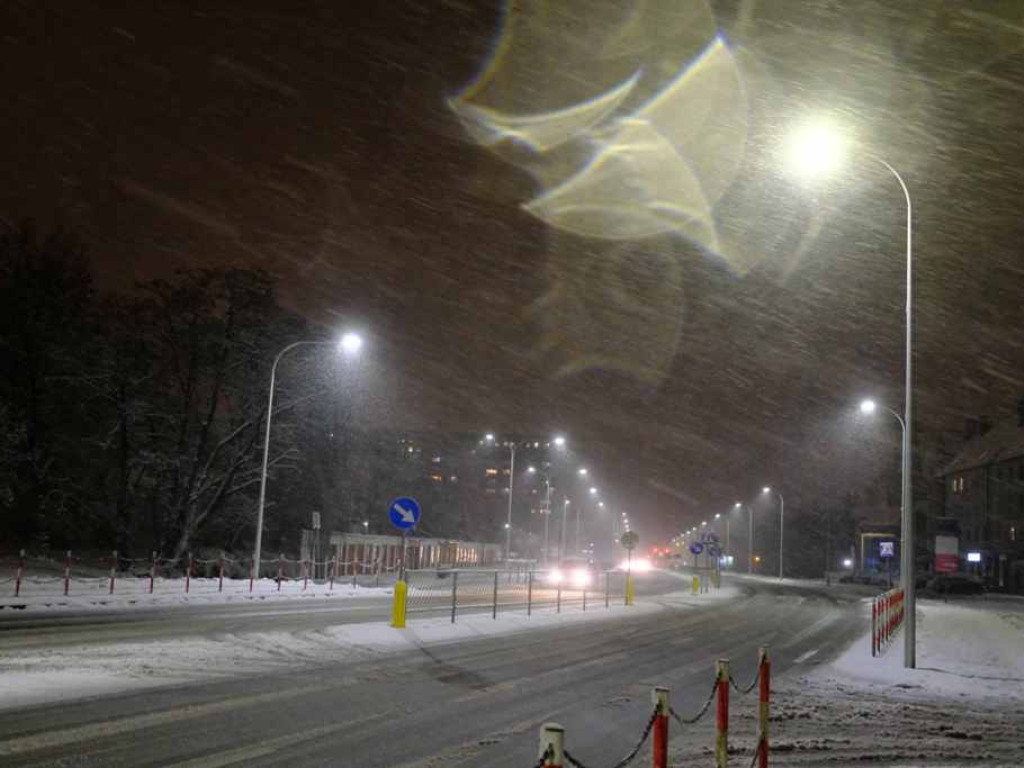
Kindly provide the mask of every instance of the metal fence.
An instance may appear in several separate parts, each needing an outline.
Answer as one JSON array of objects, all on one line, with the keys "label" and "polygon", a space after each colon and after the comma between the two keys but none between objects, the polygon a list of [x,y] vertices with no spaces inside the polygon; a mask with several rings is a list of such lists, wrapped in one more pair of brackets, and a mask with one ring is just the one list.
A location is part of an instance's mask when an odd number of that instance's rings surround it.
[{"label": "metal fence", "polygon": [[447,569],[443,570],[410,570],[406,572],[407,594],[407,613],[449,611],[453,623],[460,611],[479,612],[489,610],[495,618],[500,610],[525,610],[528,615],[536,608],[553,608],[559,612],[565,608],[585,610],[623,604],[625,600],[626,573],[619,571],[595,571],[564,573],[557,569],[539,570],[502,570]]}]

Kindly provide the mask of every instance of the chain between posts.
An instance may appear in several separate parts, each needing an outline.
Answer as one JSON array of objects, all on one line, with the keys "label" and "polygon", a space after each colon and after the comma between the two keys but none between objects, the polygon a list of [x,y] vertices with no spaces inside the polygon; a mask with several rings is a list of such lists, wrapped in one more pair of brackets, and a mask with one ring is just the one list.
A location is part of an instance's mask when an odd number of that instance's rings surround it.
[{"label": "chain between posts", "polygon": [[692,725],[699,721],[707,712],[711,704],[714,700],[718,687],[718,680],[716,679],[713,684],[711,690],[707,699],[696,715],[691,718],[682,718],[673,708],[669,707],[669,714],[681,725]]},{"label": "chain between posts", "polygon": [[750,763],[749,768],[754,768],[755,764],[756,766],[761,753],[765,746],[765,742],[764,738],[760,738],[757,744],[754,749],[752,759]]},{"label": "chain between posts", "polygon": [[761,670],[760,664],[756,673],[750,685],[742,688],[737,684],[734,677],[730,674],[729,681],[732,688],[742,695],[745,695],[751,692],[760,680]]},{"label": "chain between posts", "polygon": [[[613,768],[624,768],[630,764],[639,754],[643,746],[649,737],[656,719],[659,713],[656,707],[650,717],[638,742],[630,752],[613,766]],[[566,749],[562,751],[568,764],[574,768],[588,768]],[[538,764],[538,768],[544,765],[549,753],[545,753]]]}]

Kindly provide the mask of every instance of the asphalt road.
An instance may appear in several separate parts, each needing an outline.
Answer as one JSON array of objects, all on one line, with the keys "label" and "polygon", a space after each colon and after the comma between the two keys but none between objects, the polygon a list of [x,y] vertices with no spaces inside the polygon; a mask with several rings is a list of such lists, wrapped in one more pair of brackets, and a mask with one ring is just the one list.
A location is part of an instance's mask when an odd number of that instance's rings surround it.
[{"label": "asphalt road", "polygon": [[[0,761],[5,765],[134,766],[177,765],[210,767],[236,765],[373,766],[430,768],[453,765],[526,766],[536,763],[537,727],[552,718],[566,726],[568,747],[588,765],[611,765],[635,743],[650,712],[650,689],[657,684],[671,687],[674,708],[684,715],[697,709],[710,693],[715,658],[732,658],[734,675],[740,682],[753,676],[758,645],[771,645],[775,675],[830,659],[865,628],[862,595],[854,590],[740,580],[744,596],[695,608],[677,605],[669,594],[643,598],[663,604],[664,609],[604,621],[421,648],[415,653],[230,680],[97,698],[67,706],[47,706],[0,714]],[[286,609],[279,621],[307,628],[320,621],[339,622],[318,607],[306,613]],[[114,624],[68,626],[67,633],[105,635]],[[58,627],[8,629],[0,641],[41,631],[61,634]],[[680,583],[667,577],[651,577],[646,590],[655,594]],[[166,619],[152,616],[120,626],[140,630]],[[384,606],[366,605],[362,621]],[[219,621],[214,611],[200,621]],[[236,622],[250,620],[228,612]]]}]

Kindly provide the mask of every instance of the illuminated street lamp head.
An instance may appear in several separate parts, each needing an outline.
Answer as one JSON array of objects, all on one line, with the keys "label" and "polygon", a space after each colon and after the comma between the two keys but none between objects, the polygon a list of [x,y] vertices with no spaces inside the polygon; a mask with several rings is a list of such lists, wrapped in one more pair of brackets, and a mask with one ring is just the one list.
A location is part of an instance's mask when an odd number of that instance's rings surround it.
[{"label": "illuminated street lamp head", "polygon": [[701,524],[702,527],[706,527],[707,525],[707,521],[702,521]]},{"label": "illuminated street lamp head", "polygon": [[530,465],[529,467],[528,465],[527,471],[532,474],[537,472],[535,471],[537,471],[535,466]]},{"label": "illuminated street lamp head", "polygon": [[599,490],[595,487],[590,487],[589,492],[592,495],[596,495],[598,491]]},{"label": "illuminated street lamp head", "polygon": [[769,486],[765,486],[764,488],[763,486],[762,492],[763,494],[767,494],[771,493],[771,489]]},{"label": "illuminated street lamp head", "polygon": [[864,414],[868,415],[874,413],[877,407],[875,400],[867,399],[862,401],[860,405],[860,411]]},{"label": "illuminated street lamp head", "polygon": [[795,133],[789,146],[789,165],[798,173],[804,176],[823,176],[834,172],[842,163],[846,151],[844,137],[833,125],[826,121],[819,120],[804,124]]},{"label": "illuminated street lamp head", "polygon": [[346,332],[341,338],[339,345],[339,350],[348,356],[355,356],[360,350],[363,343],[362,337],[358,334],[354,332]]},{"label": "illuminated street lamp head", "polygon": [[489,442],[493,442],[495,438],[493,433],[488,433],[485,435],[485,439]]},{"label": "illuminated street lamp head", "polygon": [[602,500],[601,502],[598,502],[598,507],[600,508],[604,508],[605,504]]},{"label": "illuminated street lamp head", "polygon": [[585,468],[580,468],[577,473],[581,476],[587,476],[589,471]]},{"label": "illuminated street lamp head", "polygon": [[721,518],[721,514],[716,512],[715,517],[716,520]]},{"label": "illuminated street lamp head", "polygon": [[566,445],[566,438],[561,435],[556,435],[553,440],[555,446],[561,448]]},{"label": "illuminated street lamp head", "polygon": [[739,501],[734,504],[734,508],[738,509],[742,507],[742,505]]}]

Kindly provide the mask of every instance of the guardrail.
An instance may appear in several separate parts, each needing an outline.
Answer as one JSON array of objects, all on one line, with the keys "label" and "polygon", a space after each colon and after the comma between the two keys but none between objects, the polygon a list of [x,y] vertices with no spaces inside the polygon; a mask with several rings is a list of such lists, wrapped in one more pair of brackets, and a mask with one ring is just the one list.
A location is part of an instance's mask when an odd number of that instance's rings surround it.
[{"label": "guardrail", "polygon": [[[757,739],[751,751],[750,768],[768,768],[771,663],[768,648],[761,647],[758,656],[758,671],[749,685],[741,687],[729,673],[729,659],[718,659],[715,668],[715,678],[708,696],[696,713],[688,717],[680,716],[670,705],[670,689],[656,686],[652,691],[653,709],[637,743],[619,760],[613,764],[613,768],[626,768],[637,759],[647,741],[653,736],[651,753],[653,768],[668,768],[669,723],[671,718],[681,727],[697,724],[710,710],[711,704],[717,700],[716,717],[715,768],[727,768],[729,754],[729,731],[730,687],[743,696],[759,686],[759,702]],[[585,763],[566,748],[566,732],[564,726],[550,721],[540,728],[539,758],[532,768],[590,768],[591,763]]]},{"label": "guardrail", "polygon": [[905,609],[904,592],[902,588],[895,588],[872,598],[872,656],[880,656],[885,652],[891,642],[903,626]]},{"label": "guardrail", "polygon": [[593,571],[564,573],[555,568],[543,570],[484,570],[478,569],[408,570],[396,586],[392,625],[398,627],[404,626],[406,614],[449,610],[453,624],[460,611],[489,609],[495,619],[499,610],[524,609],[529,616],[535,608],[552,607],[559,613],[565,607],[578,606],[583,610],[600,606],[607,608],[613,603],[632,604],[631,578],[623,571]]}]

